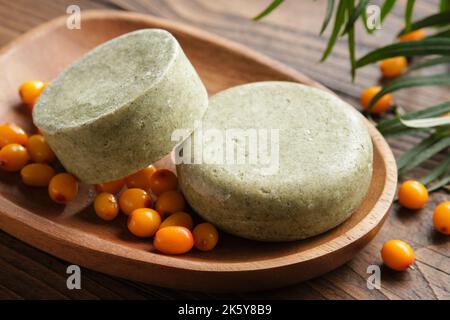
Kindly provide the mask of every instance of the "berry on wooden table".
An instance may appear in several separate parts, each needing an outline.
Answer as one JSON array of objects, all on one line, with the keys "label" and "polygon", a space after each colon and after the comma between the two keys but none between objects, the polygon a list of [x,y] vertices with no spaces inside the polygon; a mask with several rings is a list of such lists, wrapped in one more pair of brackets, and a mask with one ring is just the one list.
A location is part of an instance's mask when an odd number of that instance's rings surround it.
[{"label": "berry on wooden table", "polygon": [[409,268],[413,264],[415,259],[415,255],[413,249],[405,242],[401,240],[388,240],[383,246],[381,252],[382,258],[385,265],[394,270],[399,271],[403,271]]},{"label": "berry on wooden table", "polygon": [[423,208],[426,204],[428,200],[428,191],[424,185],[418,181],[412,180],[407,180],[400,185],[398,193],[398,200],[401,205],[409,209],[419,209]]},{"label": "berry on wooden table", "polygon": [[441,203],[435,208],[433,216],[433,222],[435,229],[441,233],[446,235],[450,235],[450,201],[446,201]]},{"label": "berry on wooden table", "polygon": [[[363,107],[367,110],[368,110],[371,100],[383,89],[379,86],[374,86],[368,88],[363,91],[360,98],[360,102]],[[381,113],[386,112],[389,108],[392,102],[392,97],[390,94],[386,94],[378,100],[372,108],[371,111],[373,113]]]},{"label": "berry on wooden table", "polygon": [[34,103],[41,93],[45,90],[48,85],[48,83],[36,80],[30,80],[23,83],[22,83],[19,89],[19,94],[23,103],[30,106],[34,104]]},{"label": "berry on wooden table", "polygon": [[193,224],[193,220],[191,216],[187,213],[183,212],[176,212],[167,217],[160,225],[160,229],[165,227],[172,226],[182,226],[190,230],[192,230]]}]

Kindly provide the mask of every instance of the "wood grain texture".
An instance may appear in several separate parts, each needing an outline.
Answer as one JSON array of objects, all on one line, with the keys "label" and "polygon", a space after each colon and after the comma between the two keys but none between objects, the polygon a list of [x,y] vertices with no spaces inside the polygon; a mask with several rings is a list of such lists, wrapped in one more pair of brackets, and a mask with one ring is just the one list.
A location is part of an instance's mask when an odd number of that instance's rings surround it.
[{"label": "wood grain texture", "polygon": [[[40,1],[18,0],[14,1],[0,0],[0,46],[5,44],[30,28],[49,19],[64,14],[67,4],[79,3],[82,9],[104,7],[145,12],[187,23],[243,43],[291,66],[326,85],[357,107],[357,97],[361,89],[376,82],[379,74],[376,66],[366,67],[359,72],[356,84],[350,84],[345,42],[339,40],[335,52],[325,64],[316,63],[325,45],[326,38],[317,37],[324,8],[319,1],[286,1],[280,9],[261,23],[256,24],[248,20],[269,1],[253,0],[249,1],[229,0],[210,1],[206,0],[138,1],[86,1],[44,0]],[[394,207],[381,233],[348,264],[321,277],[295,286],[274,291],[232,296],[236,298],[255,298],[370,299],[450,299],[449,266],[450,247],[448,239],[435,233],[431,225],[431,215],[435,204],[448,198],[447,193],[437,192],[432,195],[430,204],[419,212],[413,213]],[[3,272],[0,290],[2,297],[16,298],[21,297],[47,298],[56,296],[54,286],[65,286],[64,270],[67,263],[41,253],[4,234],[1,238],[1,262],[8,270],[7,277]],[[371,264],[380,264],[379,251],[383,242],[392,238],[400,238],[408,242],[417,250],[417,270],[399,274],[383,269],[381,290],[368,290],[366,286],[366,267]],[[85,286],[78,295],[90,298],[90,293],[100,297],[107,297],[107,291],[124,292],[119,298],[130,296],[146,298],[202,298],[209,297],[226,298],[230,295],[213,295],[173,291],[136,284],[98,274],[87,270],[82,270],[85,277],[103,285]],[[403,91],[396,95],[396,101],[408,110],[417,109],[443,101],[449,97],[448,88],[428,88]],[[383,26],[383,30],[373,37],[366,36],[358,29],[358,54],[360,55],[382,43],[388,43],[403,24],[401,16],[403,9],[400,5]],[[48,268],[52,265],[59,265],[48,287],[40,285],[38,291],[20,283],[30,283],[29,275],[35,276],[33,264],[29,263],[30,257],[36,263]],[[410,147],[417,137],[405,137],[389,141],[396,155]],[[414,16],[419,17],[435,11],[437,1],[419,1]],[[427,169],[446,155],[442,153],[413,172],[411,176],[420,176]],[[11,260],[4,259],[4,247],[20,253]],[[69,295],[67,290],[59,294]],[[57,275],[63,275],[63,281]]]}]

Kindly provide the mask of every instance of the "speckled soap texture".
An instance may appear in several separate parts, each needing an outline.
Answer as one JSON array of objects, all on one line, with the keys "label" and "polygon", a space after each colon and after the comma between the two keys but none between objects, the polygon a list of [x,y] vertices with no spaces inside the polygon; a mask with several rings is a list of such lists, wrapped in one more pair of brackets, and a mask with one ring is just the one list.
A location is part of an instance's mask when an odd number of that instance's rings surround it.
[{"label": "speckled soap texture", "polygon": [[94,49],[58,76],[41,96],[33,112],[34,123],[41,131],[65,168],[86,183],[101,183],[124,177],[160,159],[171,151],[177,141],[170,141],[173,130],[180,128],[192,128],[195,121],[202,117],[207,107],[208,101],[206,90],[195,70],[183,52],[178,42],[169,32],[158,29],[144,29],[118,37]]},{"label": "speckled soap texture", "polygon": [[[246,129],[279,129],[279,170],[273,174],[260,164],[250,164],[248,151],[245,164],[238,165],[227,162],[223,164],[178,164],[177,169],[181,188],[188,202],[201,216],[229,233],[246,238],[264,241],[283,241],[303,239],[322,233],[338,225],[347,219],[361,203],[367,192],[371,181],[373,154],[371,139],[362,118],[351,106],[328,92],[294,83],[284,82],[259,82],[235,87],[217,94],[210,98],[209,106],[202,122],[201,131],[206,132],[210,127],[223,131],[230,128]],[[214,150],[220,143],[211,138],[203,142],[203,148]]]}]

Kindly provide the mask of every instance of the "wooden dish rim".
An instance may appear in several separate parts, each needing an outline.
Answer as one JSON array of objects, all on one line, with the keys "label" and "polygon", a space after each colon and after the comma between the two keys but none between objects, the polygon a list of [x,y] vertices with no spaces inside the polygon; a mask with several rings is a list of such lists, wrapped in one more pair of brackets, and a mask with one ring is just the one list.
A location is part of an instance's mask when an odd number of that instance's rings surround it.
[{"label": "wooden dish rim", "polygon": [[[76,229],[56,223],[51,220],[35,215],[31,216],[27,214],[26,210],[4,197],[0,197],[0,214],[17,223],[17,229],[29,231],[33,230],[37,234],[52,238],[59,243],[89,251],[98,252],[130,260],[153,264],[171,268],[180,268],[180,260],[184,269],[197,271],[224,272],[253,271],[257,270],[283,267],[322,257],[330,253],[329,247],[334,247],[333,251],[338,251],[360,240],[369,233],[377,229],[383,221],[392,203],[395,194],[397,183],[397,179],[390,179],[391,175],[397,177],[397,169],[395,159],[389,146],[377,129],[364,117],[360,115],[367,125],[374,147],[379,150],[386,171],[383,190],[377,202],[367,215],[348,231],[329,241],[299,253],[294,253],[279,257],[246,262],[215,262],[187,260],[180,256],[168,256],[146,251],[144,259],[141,251],[130,250],[126,245],[112,244],[108,241],[82,232]],[[185,33],[202,41],[214,43],[260,63],[270,68],[278,70],[301,83],[329,90],[322,85],[291,68],[242,45],[235,42],[185,24],[134,12],[123,12],[112,10],[87,10],[82,12],[82,20],[97,19],[121,19],[154,24],[164,29],[175,30],[180,33]],[[13,51],[15,47],[27,41],[41,32],[49,32],[60,27],[65,24],[66,16],[62,16],[40,25],[20,36],[9,44],[0,49],[0,59]],[[50,234],[50,226],[59,230],[58,234],[64,234],[65,238]],[[19,238],[24,239],[20,232],[10,232]],[[16,217],[8,211],[18,214],[20,218]],[[1,229],[8,229],[4,222]],[[95,242],[95,246],[90,245]]]}]

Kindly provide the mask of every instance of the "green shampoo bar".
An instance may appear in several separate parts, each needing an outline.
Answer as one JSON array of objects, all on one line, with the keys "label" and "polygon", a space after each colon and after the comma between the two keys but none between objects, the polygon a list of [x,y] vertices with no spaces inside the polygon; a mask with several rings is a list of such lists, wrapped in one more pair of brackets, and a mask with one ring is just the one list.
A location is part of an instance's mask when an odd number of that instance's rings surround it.
[{"label": "green shampoo bar", "polygon": [[195,70],[185,55],[176,39],[167,31],[156,29],[144,29],[120,36],[95,48],[59,75],[43,93],[33,111],[33,119],[35,124],[41,131],[65,168],[85,183],[101,183],[117,179],[133,173],[160,159],[172,150],[176,142],[171,140],[171,133],[178,128],[192,128],[195,121],[202,117],[209,103],[206,90]]},{"label": "green shampoo bar", "polygon": [[[338,225],[349,218],[365,197],[371,181],[373,156],[372,143],[366,126],[356,110],[336,96],[324,91],[295,83],[283,82],[260,82],[235,87],[219,93],[210,98],[209,106],[201,123],[201,135],[197,128],[190,140],[202,138],[203,160],[190,163],[185,159],[178,159],[177,170],[181,188],[188,202],[201,216],[229,233],[246,238],[264,241],[283,241],[303,239],[322,233]],[[243,142],[239,134],[245,134],[247,143],[240,160],[226,152],[230,144]],[[191,149],[197,144],[191,141]]]}]

